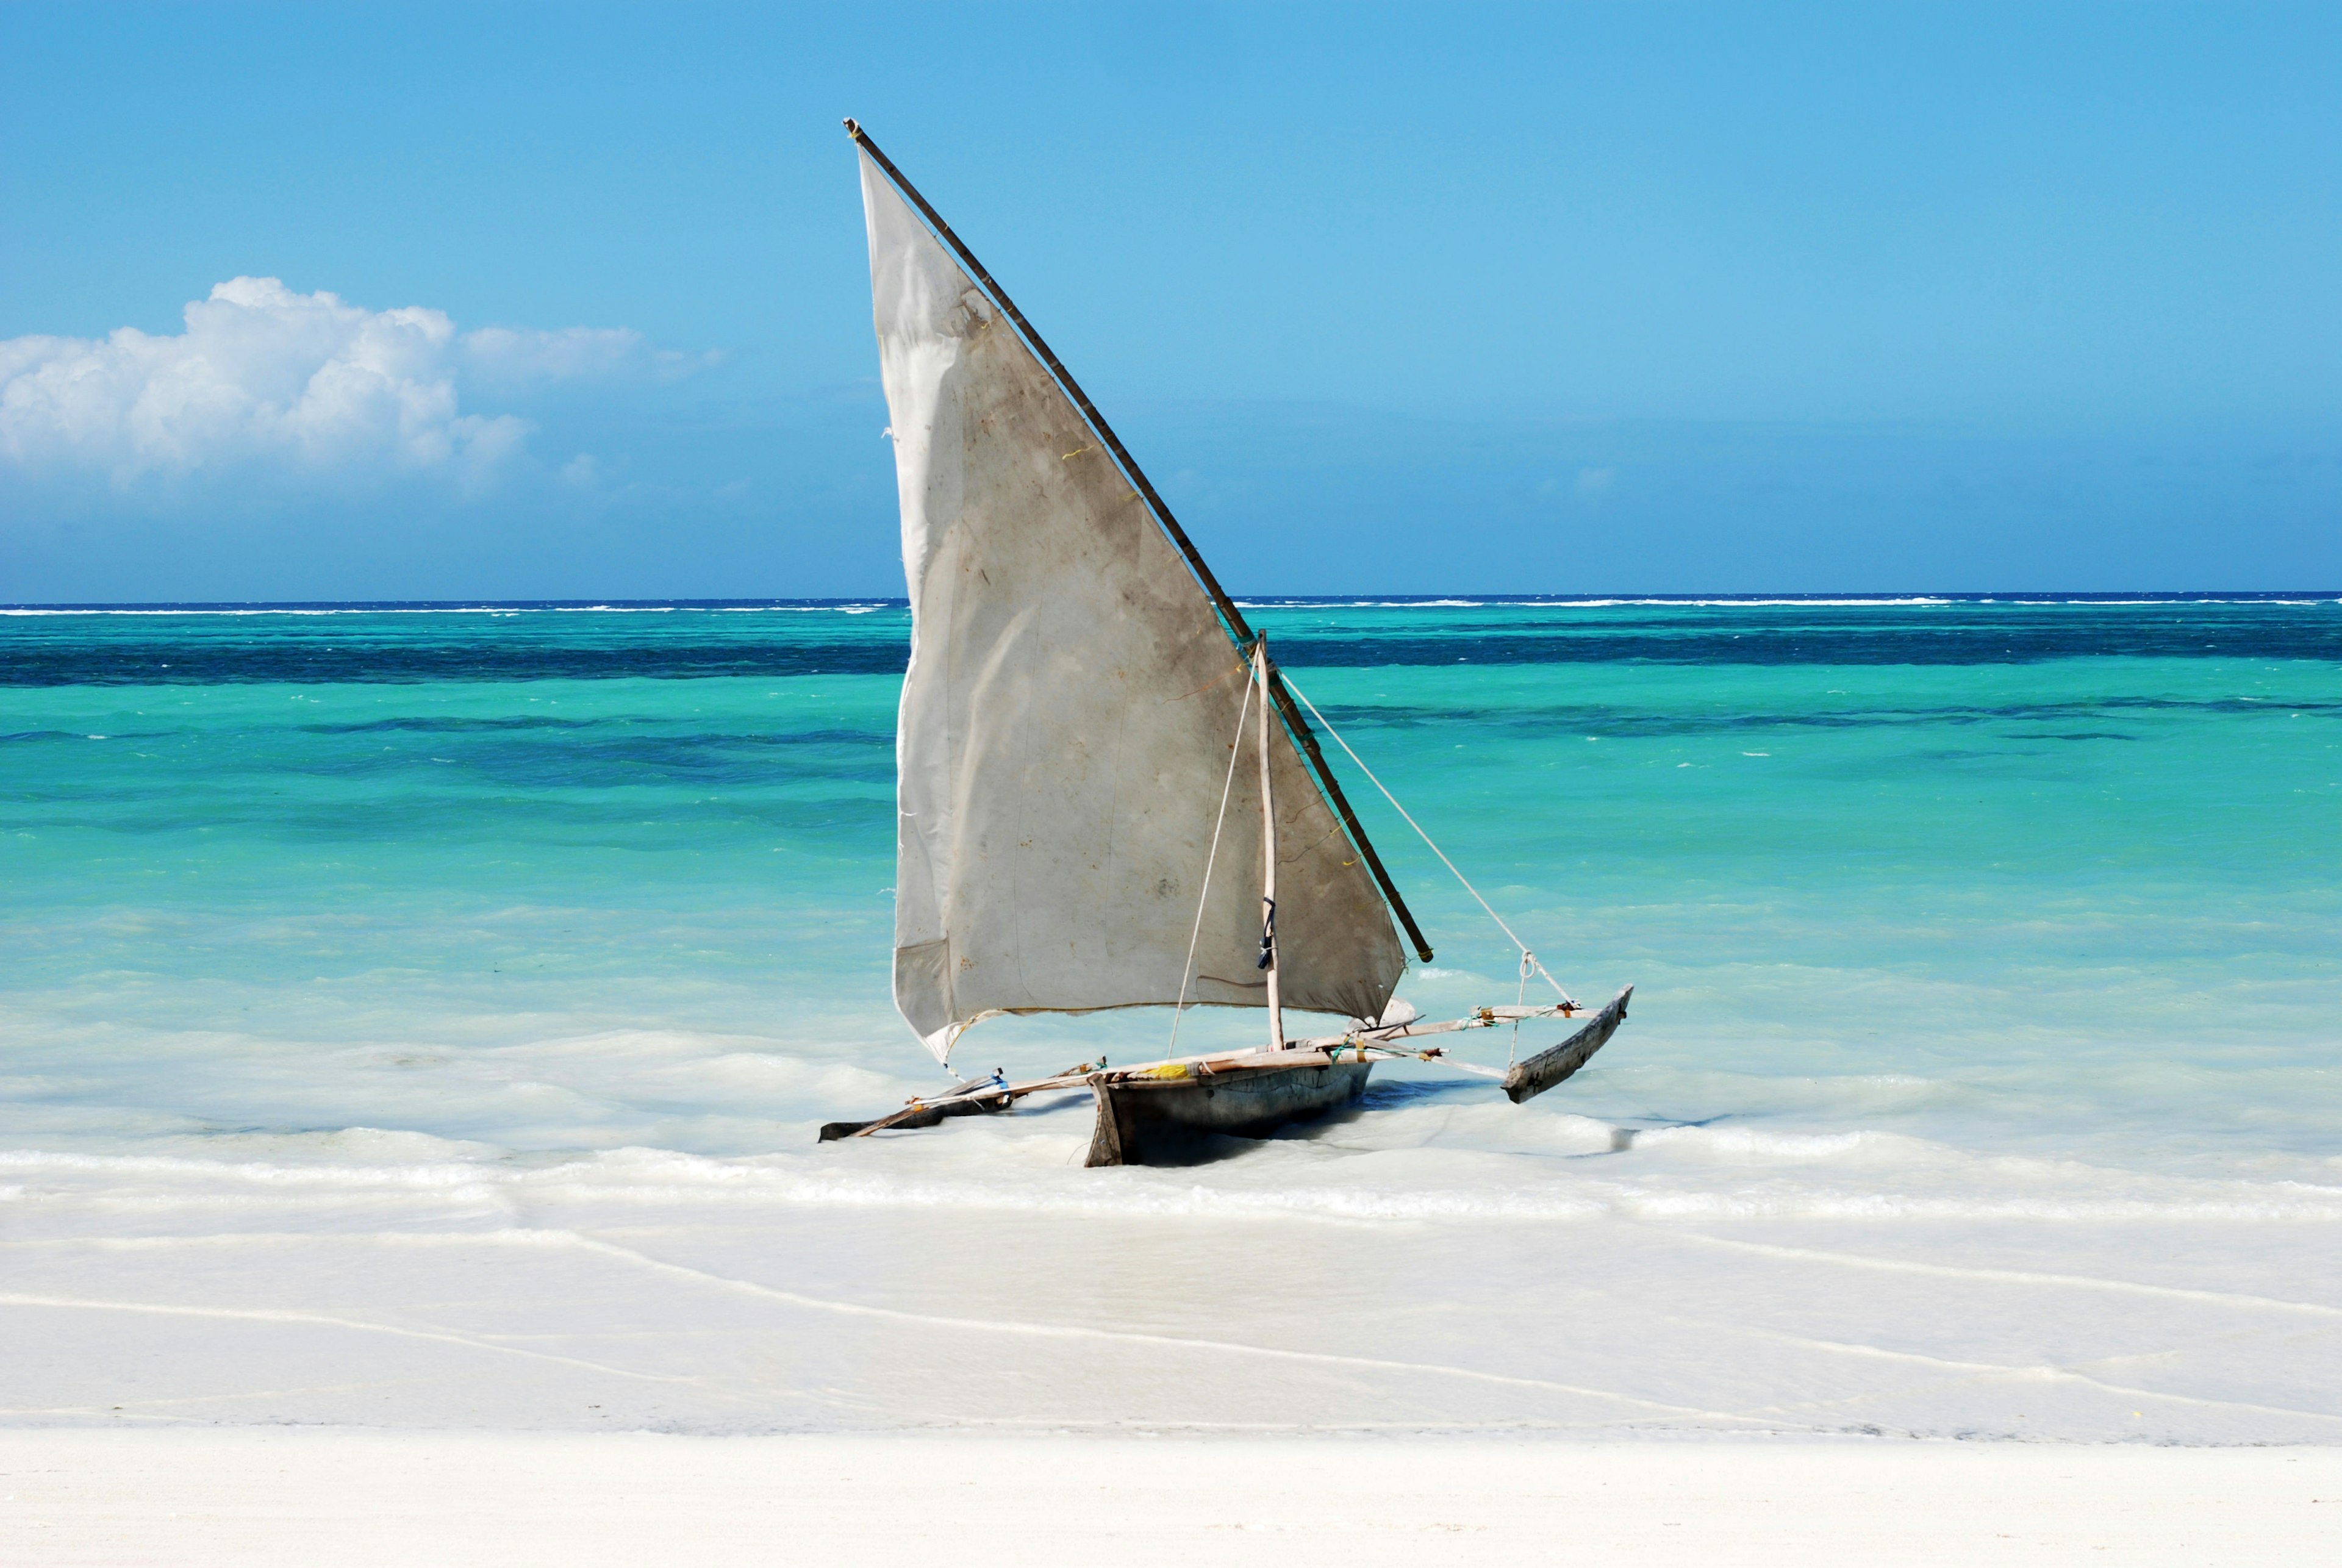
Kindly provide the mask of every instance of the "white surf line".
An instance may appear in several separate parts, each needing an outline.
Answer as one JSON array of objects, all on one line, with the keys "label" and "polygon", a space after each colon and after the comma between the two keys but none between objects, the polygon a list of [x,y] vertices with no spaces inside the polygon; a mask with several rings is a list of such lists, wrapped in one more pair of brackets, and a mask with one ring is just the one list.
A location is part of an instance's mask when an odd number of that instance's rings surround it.
[{"label": "white surf line", "polygon": [[[1530,1418],[1491,1421],[1457,1420],[1294,1422],[1216,1422],[1190,1419],[1136,1420],[1038,1417],[967,1417],[951,1419],[947,1427],[1016,1434],[1073,1433],[1165,1435],[1176,1433],[1283,1435],[1306,1436],[1356,1433],[1413,1434],[1493,1434],[1681,1432],[1654,1417],[1557,1422]],[[1841,1430],[1800,1423],[1791,1429],[1802,1436],[1827,1439],[1842,1436]],[[933,1426],[895,1429],[912,1432],[937,1430]],[[1762,1435],[1780,1429],[1770,1425],[1750,1435]]]},{"label": "white surf line", "polygon": [[457,1334],[290,1309],[209,1307],[163,1303],[138,1303],[7,1293],[0,1294],[0,1306],[119,1312],[226,1320],[321,1325],[445,1343],[545,1361],[611,1375],[664,1383],[698,1383],[695,1377],[634,1371],[562,1355]]},{"label": "white surf line", "polygon": [[[638,1267],[815,1310],[978,1333],[1093,1340],[1461,1378],[1616,1401],[1674,1416],[1726,1421],[1756,1419],[1594,1388],[1453,1366],[1092,1327],[947,1316],[811,1296],[674,1263],[572,1230],[509,1227],[490,1233],[390,1232],[360,1233],[243,1233],[197,1237],[93,1238],[99,1244],[130,1248],[242,1242],[349,1242],[433,1245],[566,1246],[618,1259]],[[617,1370],[489,1342],[308,1314],[77,1302],[0,1295],[0,1304],[67,1304],[225,1316],[284,1316],[286,1321],[312,1321],[365,1327],[566,1362],[597,1370]],[[629,1376],[694,1383],[697,1379],[625,1372]]]},{"label": "white surf line", "polygon": [[111,1406],[81,1404],[52,1407],[0,1407],[0,1419],[31,1416],[77,1415],[99,1416],[115,1415],[125,1420],[173,1423],[184,1423],[185,1417],[170,1413],[164,1408],[233,1402],[291,1397],[307,1394],[348,1393],[396,1386],[411,1379],[393,1378],[346,1383],[307,1385],[278,1389],[250,1390],[133,1401]]},{"label": "white surf line", "polygon": [[[2305,1420],[2342,1423],[2342,1414],[2289,1407],[2269,1406],[2250,1402],[2171,1393],[2110,1383],[2061,1369],[2047,1367],[2024,1374],[2042,1383],[2070,1380],[2119,1397],[2123,1403],[2167,1402],[2193,1407],[2238,1411]],[[1938,1380],[1916,1390],[1874,1390],[1828,1400],[1807,1401],[1756,1407],[1756,1413],[1778,1412],[1786,1415],[1857,1404],[1935,1388],[1996,1381],[1988,1376]]]},{"label": "white surf line", "polygon": [[[2342,1413],[2265,1405],[2248,1402],[2170,1393],[2109,1383],[2072,1367],[2048,1363],[2017,1365],[1969,1362],[1857,1343],[1830,1341],[1743,1324],[1721,1325],[1744,1334],[1777,1343],[1866,1358],[1916,1364],[1966,1375],[1951,1380],[1939,1380],[1936,1386],[1989,1381],[2072,1381],[2131,1400],[2159,1401],[2342,1423]],[[1832,1407],[1893,1396],[1903,1390],[1875,1390],[1832,1399],[1797,1402],[1756,1407],[1752,1413],[1786,1413]],[[2136,1359],[2141,1354],[2170,1354],[2164,1351],[2100,1358],[2080,1364],[2096,1365],[2101,1361]],[[1713,1328],[1719,1326],[1677,1317],[1666,1320],[1688,1326]]]},{"label": "white surf line", "polygon": [[2219,1292],[2097,1277],[1963,1266],[1843,1253],[1731,1239],[1689,1231],[1661,1233],[1714,1246],[1780,1258],[1968,1281],[2079,1288],[2228,1306],[2247,1307],[2342,1319],[2342,1307],[2242,1293]]},{"label": "white surf line", "polygon": [[520,1233],[541,1239],[563,1238],[580,1249],[626,1261],[642,1268],[796,1306],[844,1314],[996,1335],[1081,1340],[1186,1351],[1208,1351],[1235,1355],[1451,1377],[1610,1400],[1677,1416],[1726,1421],[1752,1420],[1732,1413],[1670,1403],[1610,1391],[1436,1363],[1420,1363],[1327,1352],[1306,1351],[1073,1324],[1046,1324],[1021,1321],[966,1318],[816,1297],[674,1263],[574,1231],[538,1231]]}]

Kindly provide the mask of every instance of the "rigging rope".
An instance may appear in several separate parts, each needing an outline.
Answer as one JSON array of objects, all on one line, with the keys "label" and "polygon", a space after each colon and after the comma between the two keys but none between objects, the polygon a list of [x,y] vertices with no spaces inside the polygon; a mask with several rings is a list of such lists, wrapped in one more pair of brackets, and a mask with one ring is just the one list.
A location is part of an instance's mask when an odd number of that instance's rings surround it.
[{"label": "rigging rope", "polygon": [[[1525,1005],[1526,982],[1535,962],[1533,954],[1524,951],[1519,975],[1519,984],[1516,989],[1516,1007]],[[1508,1067],[1516,1063],[1520,1020],[1516,1017],[1513,1023],[1510,1046],[1508,1050]]]},{"label": "rigging rope", "polygon": [[1521,954],[1525,989],[1526,974],[1532,969],[1550,985],[1566,1005],[1574,1009],[1579,1004],[1565,987],[1547,972],[1533,953],[1432,839],[1302,691],[1280,670],[1286,689],[1295,695],[1416,834],[1517,948]]},{"label": "rigging rope", "polygon": [[1246,679],[1237,721],[1236,736],[1231,745],[1230,762],[1206,867],[1178,999],[1175,1008],[1168,1054],[1176,1053],[1176,1039],[1186,997],[1194,972],[1194,961],[1208,895],[1210,880],[1232,788],[1233,777],[1242,749],[1244,726],[1255,682]]}]

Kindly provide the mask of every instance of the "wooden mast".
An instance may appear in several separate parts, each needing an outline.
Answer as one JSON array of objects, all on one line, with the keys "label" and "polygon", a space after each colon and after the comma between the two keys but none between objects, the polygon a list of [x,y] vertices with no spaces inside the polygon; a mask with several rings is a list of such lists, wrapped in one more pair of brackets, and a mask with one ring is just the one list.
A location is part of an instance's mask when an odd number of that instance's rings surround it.
[{"label": "wooden mast", "polygon": [[1264,929],[1260,964],[1266,974],[1270,1050],[1282,1051],[1286,1043],[1282,1024],[1279,972],[1276,938],[1276,865],[1277,855],[1276,827],[1271,781],[1267,654],[1265,633],[1256,639],[1254,653],[1255,676],[1262,691],[1258,728],[1260,788],[1263,816],[1263,884]]}]

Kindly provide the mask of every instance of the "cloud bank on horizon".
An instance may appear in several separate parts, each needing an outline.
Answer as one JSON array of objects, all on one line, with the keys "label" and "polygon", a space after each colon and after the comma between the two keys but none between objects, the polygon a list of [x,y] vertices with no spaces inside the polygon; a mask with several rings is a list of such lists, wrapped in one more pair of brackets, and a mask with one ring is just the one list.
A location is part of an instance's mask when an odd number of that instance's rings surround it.
[{"label": "cloud bank on horizon", "polygon": [[[260,468],[310,487],[370,484],[386,477],[424,476],[476,491],[524,455],[536,422],[496,406],[497,400],[552,384],[682,377],[715,359],[656,349],[634,329],[574,326],[551,331],[490,326],[462,332],[447,313],[419,305],[374,311],[326,291],[299,294],[275,277],[235,276],[185,307],[183,334],[158,336],[125,325],[99,339],[31,335],[0,341],[0,462],[51,480],[101,476],[115,488]],[[592,458],[579,453],[565,465],[570,474],[592,471]]]}]

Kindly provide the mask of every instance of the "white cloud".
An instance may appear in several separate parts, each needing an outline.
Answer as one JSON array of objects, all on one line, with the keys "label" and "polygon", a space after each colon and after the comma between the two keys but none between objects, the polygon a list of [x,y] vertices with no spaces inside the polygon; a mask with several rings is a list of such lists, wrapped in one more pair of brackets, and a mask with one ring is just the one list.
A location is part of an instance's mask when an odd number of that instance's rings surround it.
[{"label": "white cloud", "polygon": [[256,463],[321,476],[435,472],[474,482],[519,452],[535,425],[513,414],[464,411],[459,392],[623,375],[670,375],[705,362],[653,351],[632,329],[571,328],[549,333],[493,327],[460,334],[446,313],[419,305],[374,312],[327,293],[295,294],[275,278],[236,277],[185,307],[183,335],[157,336],[125,326],[102,340],[44,336],[0,340],[0,461],[26,468],[99,471],[122,484],[149,474],[178,475]]},{"label": "white cloud", "polygon": [[505,385],[649,374],[659,380],[672,380],[716,363],[722,356],[714,352],[694,356],[650,347],[640,333],[629,328],[592,328],[578,326],[552,331],[486,327],[465,334],[458,339],[465,370],[483,382]]}]

